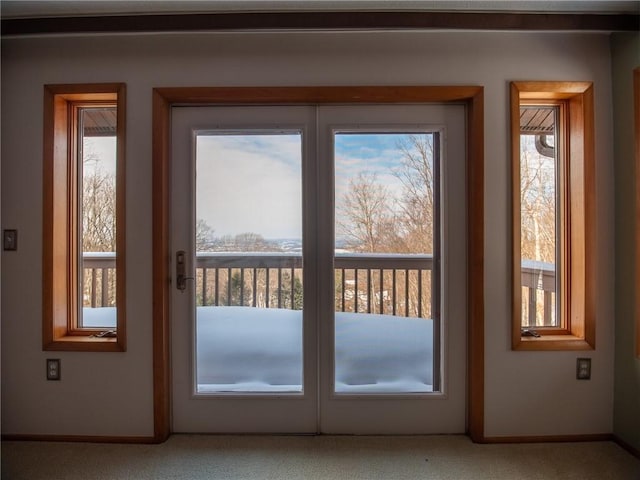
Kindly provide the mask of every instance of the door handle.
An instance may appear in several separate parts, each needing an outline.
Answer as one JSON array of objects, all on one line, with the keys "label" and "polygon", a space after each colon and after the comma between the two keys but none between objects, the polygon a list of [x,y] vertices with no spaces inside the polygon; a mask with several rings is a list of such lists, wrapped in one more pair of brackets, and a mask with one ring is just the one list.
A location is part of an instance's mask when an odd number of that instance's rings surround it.
[{"label": "door handle", "polygon": [[186,284],[187,280],[193,280],[194,277],[187,277],[186,274],[187,267],[186,266],[186,254],[184,250],[180,250],[176,252],[176,288],[182,292],[186,289]]}]

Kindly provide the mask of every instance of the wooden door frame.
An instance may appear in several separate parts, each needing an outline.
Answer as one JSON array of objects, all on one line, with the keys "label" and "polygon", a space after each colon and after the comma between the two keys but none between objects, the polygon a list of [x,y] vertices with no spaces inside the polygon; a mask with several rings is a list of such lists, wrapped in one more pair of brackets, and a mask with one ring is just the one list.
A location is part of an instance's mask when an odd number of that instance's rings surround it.
[{"label": "wooden door frame", "polygon": [[164,442],[170,436],[171,400],[170,318],[171,272],[170,227],[171,107],[176,106],[203,105],[292,105],[461,103],[466,105],[467,140],[466,173],[467,220],[467,346],[467,427],[469,435],[474,442],[482,442],[484,438],[484,169],[484,91],[482,86],[372,86],[368,87],[195,87],[155,88],[153,92],[152,161],[153,205],[152,209],[153,229],[153,360],[154,438],[156,442]]}]

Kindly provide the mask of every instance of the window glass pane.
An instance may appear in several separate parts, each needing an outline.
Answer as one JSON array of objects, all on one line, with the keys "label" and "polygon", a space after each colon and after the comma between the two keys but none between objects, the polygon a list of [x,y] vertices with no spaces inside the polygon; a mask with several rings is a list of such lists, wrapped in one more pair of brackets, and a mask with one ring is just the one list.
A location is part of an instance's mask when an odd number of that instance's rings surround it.
[{"label": "window glass pane", "polygon": [[117,144],[116,129],[116,107],[111,107],[79,108],[78,117],[78,159],[78,177],[79,247],[81,279],[81,310],[78,322],[78,327],[107,328],[116,328],[116,148]]},{"label": "window glass pane", "polygon": [[434,257],[438,255],[438,223],[437,208],[439,137],[437,133],[396,133],[347,132],[335,134],[335,368],[335,393],[422,393],[437,390],[438,379],[434,377],[438,347],[434,342],[438,328],[438,296],[436,292],[438,275],[434,268]]},{"label": "window glass pane", "polygon": [[196,255],[197,387],[197,393],[248,392],[302,392],[302,317],[303,299],[302,244],[302,134],[296,132],[199,133],[196,138],[196,218],[195,233]]},{"label": "window glass pane", "polygon": [[557,276],[558,270],[558,200],[559,190],[558,186],[557,129],[558,108],[554,107],[527,106],[520,109],[520,187],[521,229],[522,327],[558,326],[557,306],[558,302]]}]

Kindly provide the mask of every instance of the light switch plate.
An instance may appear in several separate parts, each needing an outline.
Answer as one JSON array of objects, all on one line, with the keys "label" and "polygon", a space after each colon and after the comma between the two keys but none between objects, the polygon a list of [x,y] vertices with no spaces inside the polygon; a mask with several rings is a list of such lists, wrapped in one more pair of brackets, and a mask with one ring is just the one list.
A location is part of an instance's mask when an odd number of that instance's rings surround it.
[{"label": "light switch plate", "polygon": [[576,371],[576,378],[579,380],[589,380],[591,377],[591,358],[577,358]]}]

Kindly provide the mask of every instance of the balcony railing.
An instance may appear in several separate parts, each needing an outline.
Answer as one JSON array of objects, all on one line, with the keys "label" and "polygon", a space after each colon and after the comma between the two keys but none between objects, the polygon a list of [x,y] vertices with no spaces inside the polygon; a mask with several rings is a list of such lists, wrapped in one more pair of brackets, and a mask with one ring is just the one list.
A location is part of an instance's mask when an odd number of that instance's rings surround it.
[{"label": "balcony railing", "polygon": [[522,260],[521,269],[522,299],[522,327],[549,326],[557,326],[555,309],[556,301],[556,279],[555,266],[550,263],[526,260]]},{"label": "balcony railing", "polygon": [[[335,258],[335,304],[338,311],[387,314],[421,317],[431,315],[431,290],[433,258],[429,255],[359,254],[337,254]],[[302,258],[299,254],[279,253],[209,253],[201,252],[196,255],[196,305],[201,306],[230,306],[239,305],[268,308],[302,309]]]},{"label": "balcony railing", "polygon": [[336,254],[334,263],[336,292],[335,299],[336,311],[363,313],[372,313],[419,317],[432,317],[433,256],[429,255],[368,254]]},{"label": "balcony railing", "polygon": [[84,252],[83,257],[83,270],[84,274],[83,283],[83,306],[92,308],[101,307],[108,307],[115,306],[115,285],[116,277],[115,260],[116,256],[115,252]]},{"label": "balcony railing", "polygon": [[[431,255],[367,254],[340,254],[335,255],[335,311],[384,314],[419,317],[431,317],[432,311],[433,259]],[[283,253],[217,253],[201,252],[196,254],[196,305],[201,306],[215,306],[238,305],[268,308],[302,309],[302,289],[302,259],[299,254]],[[556,326],[555,303],[555,269],[552,264],[524,261],[522,267],[521,281],[523,290],[523,326],[540,326],[540,317],[544,326]],[[86,307],[100,307],[113,306],[115,301],[115,253],[84,253],[83,259],[84,277],[83,300]]]},{"label": "balcony railing", "polygon": [[302,309],[302,256],[282,253],[269,253],[253,252],[249,254],[220,252],[198,252],[196,256],[196,306],[248,306],[268,308]]}]

